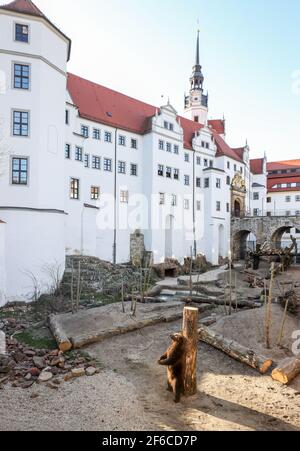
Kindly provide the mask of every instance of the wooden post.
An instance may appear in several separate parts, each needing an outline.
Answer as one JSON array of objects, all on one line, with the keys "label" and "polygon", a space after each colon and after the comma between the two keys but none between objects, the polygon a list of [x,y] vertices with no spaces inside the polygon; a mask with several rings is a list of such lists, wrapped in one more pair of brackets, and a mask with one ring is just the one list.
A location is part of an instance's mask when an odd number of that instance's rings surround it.
[{"label": "wooden post", "polygon": [[190,251],[191,251],[190,254],[191,261],[190,262],[190,296],[192,299],[193,289],[193,281],[192,277],[193,265],[193,249],[191,246]]},{"label": "wooden post", "polygon": [[271,268],[271,277],[269,289],[269,297],[267,302],[266,311],[265,329],[266,347],[267,349],[271,349],[271,343],[270,332],[272,317],[272,304],[273,288],[275,273],[275,263],[272,263]]},{"label": "wooden post", "polygon": [[198,320],[199,312],[197,308],[185,307],[183,317],[183,335],[186,340],[186,361],[185,365],[183,382],[184,384],[184,394],[187,396],[194,396],[197,392],[197,360],[198,338]]}]

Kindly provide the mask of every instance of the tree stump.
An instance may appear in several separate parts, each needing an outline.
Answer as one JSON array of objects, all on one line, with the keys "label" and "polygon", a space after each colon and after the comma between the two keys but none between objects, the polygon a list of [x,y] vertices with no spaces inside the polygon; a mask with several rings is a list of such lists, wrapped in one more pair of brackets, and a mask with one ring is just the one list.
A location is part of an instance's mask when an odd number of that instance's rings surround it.
[{"label": "tree stump", "polygon": [[198,319],[199,313],[198,308],[186,307],[184,308],[183,323],[183,335],[186,341],[186,358],[183,377],[184,395],[189,396],[194,396],[197,392],[197,360],[198,338]]}]

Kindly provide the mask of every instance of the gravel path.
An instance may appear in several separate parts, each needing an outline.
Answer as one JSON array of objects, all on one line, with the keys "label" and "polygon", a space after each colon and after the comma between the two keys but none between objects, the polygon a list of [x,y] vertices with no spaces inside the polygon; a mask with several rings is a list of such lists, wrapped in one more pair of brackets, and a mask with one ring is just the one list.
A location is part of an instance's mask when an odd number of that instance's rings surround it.
[{"label": "gravel path", "polygon": [[[149,430],[143,408],[137,398],[134,386],[123,377],[118,375],[111,371],[103,371],[93,377],[85,377],[62,384],[57,391],[44,386],[36,386],[32,389],[26,390],[6,386],[0,393],[0,431],[84,431],[141,430]],[[33,399],[35,395],[39,396]]]}]

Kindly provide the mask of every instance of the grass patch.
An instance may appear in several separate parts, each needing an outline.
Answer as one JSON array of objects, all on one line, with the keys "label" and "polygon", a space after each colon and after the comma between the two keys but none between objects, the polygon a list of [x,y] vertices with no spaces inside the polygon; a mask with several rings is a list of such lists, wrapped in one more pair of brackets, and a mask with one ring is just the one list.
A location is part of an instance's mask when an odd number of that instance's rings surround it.
[{"label": "grass patch", "polygon": [[53,339],[49,336],[40,336],[38,335],[36,330],[30,329],[24,330],[26,331],[15,333],[14,338],[22,344],[34,349],[38,349],[53,350],[57,349],[57,345],[54,339]]}]

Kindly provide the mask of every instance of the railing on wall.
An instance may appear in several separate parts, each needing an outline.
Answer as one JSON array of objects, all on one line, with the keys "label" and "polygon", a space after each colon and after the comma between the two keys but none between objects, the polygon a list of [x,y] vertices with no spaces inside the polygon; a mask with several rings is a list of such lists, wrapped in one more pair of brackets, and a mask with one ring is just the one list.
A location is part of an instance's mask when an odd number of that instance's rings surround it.
[{"label": "railing on wall", "polygon": [[[299,210],[291,210],[275,209],[277,210],[272,210],[268,211],[258,210],[251,212],[247,212],[245,216],[246,217],[299,217],[300,219],[300,209]],[[300,205],[299,204],[299,209],[300,207]]]}]

